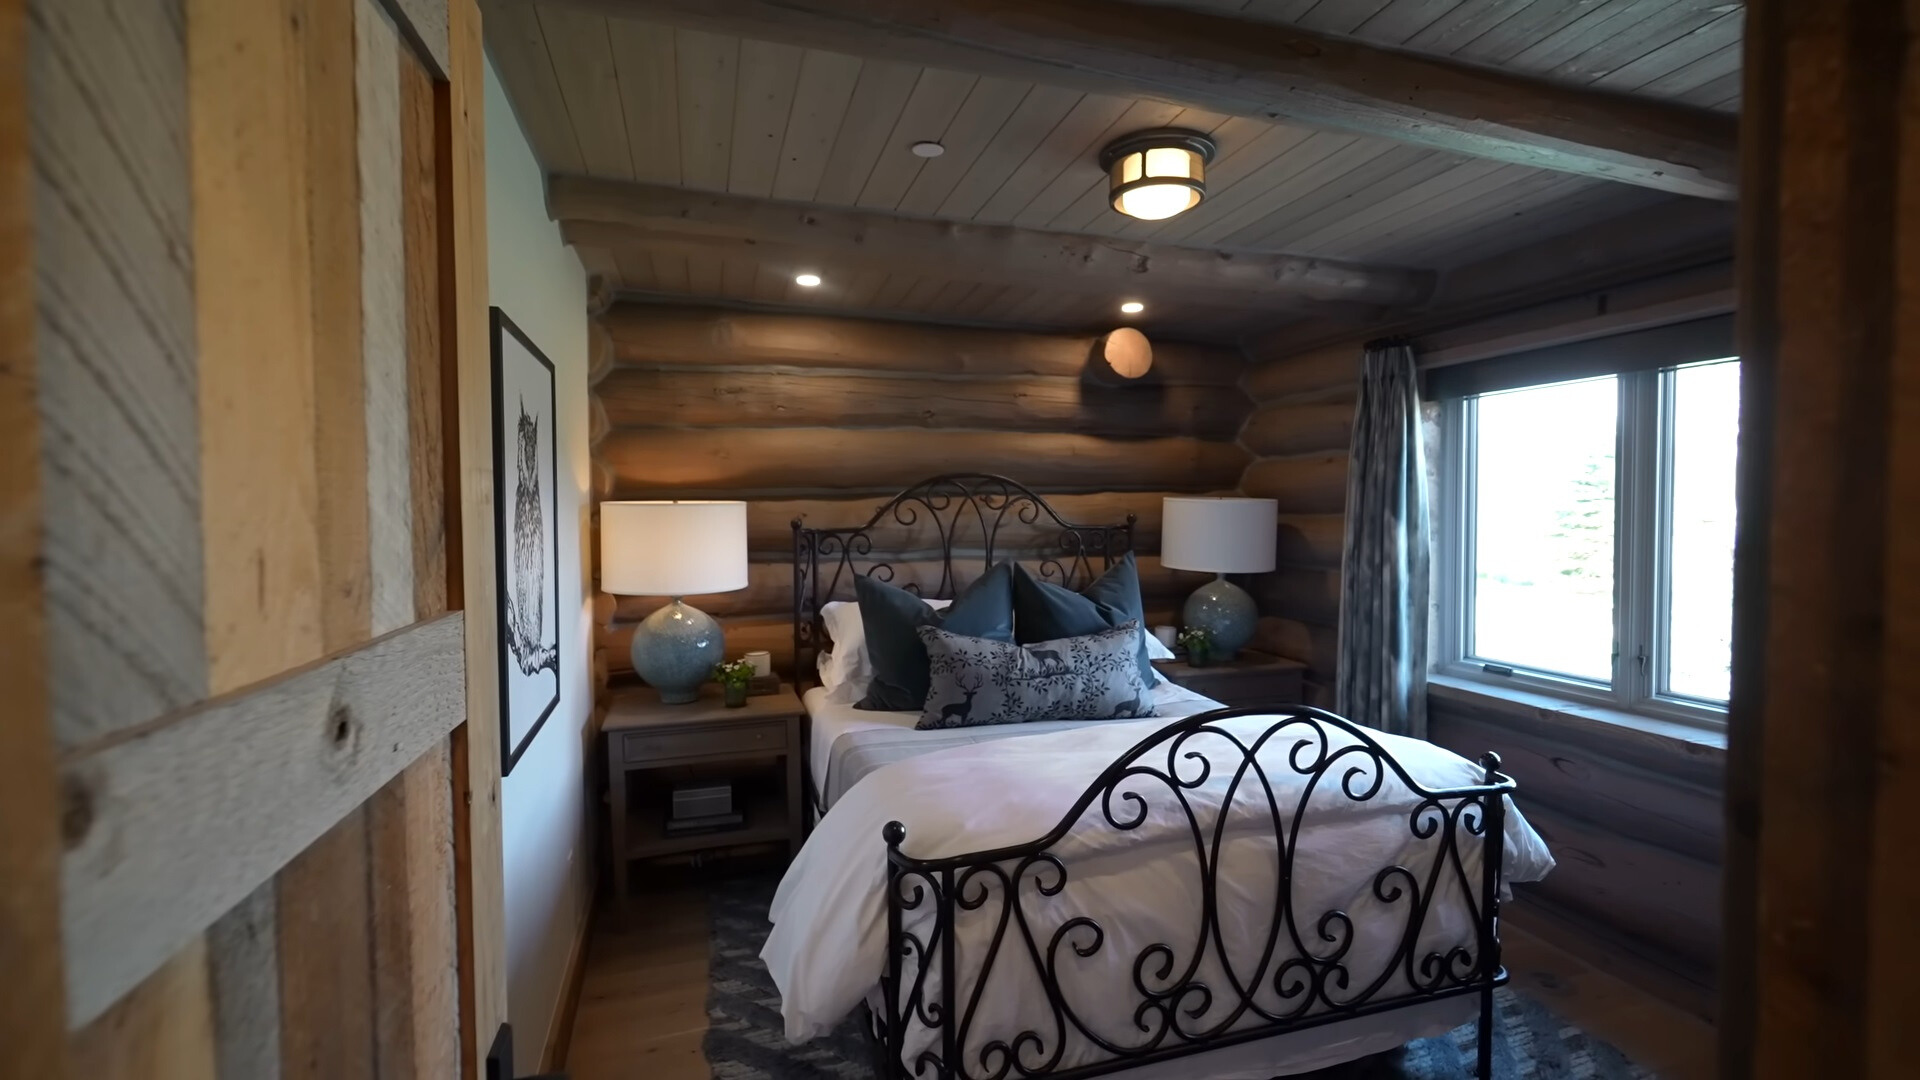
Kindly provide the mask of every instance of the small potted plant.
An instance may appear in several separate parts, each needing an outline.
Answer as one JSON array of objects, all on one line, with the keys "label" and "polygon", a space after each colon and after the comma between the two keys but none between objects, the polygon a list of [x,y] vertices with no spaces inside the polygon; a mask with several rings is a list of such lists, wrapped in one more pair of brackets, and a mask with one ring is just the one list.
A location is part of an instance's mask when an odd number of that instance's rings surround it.
[{"label": "small potted plant", "polygon": [[1193,667],[1206,667],[1210,661],[1211,645],[1209,632],[1205,628],[1195,627],[1184,627],[1177,637],[1178,644],[1186,650],[1188,664]]},{"label": "small potted plant", "polygon": [[753,664],[744,659],[717,664],[713,670],[713,678],[722,685],[725,697],[725,705],[730,708],[746,706],[749,686],[756,673]]}]

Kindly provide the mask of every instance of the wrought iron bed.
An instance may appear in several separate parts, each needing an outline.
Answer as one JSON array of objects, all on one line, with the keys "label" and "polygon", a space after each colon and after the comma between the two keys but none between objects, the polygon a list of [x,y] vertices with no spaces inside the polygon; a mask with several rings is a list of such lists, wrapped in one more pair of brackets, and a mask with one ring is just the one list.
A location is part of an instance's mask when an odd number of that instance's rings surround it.
[{"label": "wrought iron bed", "polygon": [[[1498,935],[1506,796],[1517,787],[1491,752],[1483,757],[1481,783],[1448,789],[1426,789],[1365,729],[1330,713],[1300,704],[1212,710],[1175,721],[1146,738],[1104,770],[1049,832],[1030,843],[947,858],[921,859],[906,853],[907,829],[896,820],[885,827],[888,963],[881,984],[882,1006],[867,1013],[877,1073],[884,1080],[991,1080],[1089,1077],[1469,994],[1478,996],[1477,1075],[1491,1078],[1493,992],[1507,981]],[[1069,858],[1056,850],[1077,826],[1131,832],[1147,821],[1151,798],[1168,799],[1188,824],[1202,904],[1191,940],[1149,944],[1130,960],[1133,1037],[1118,1039],[1077,1010],[1063,965],[1098,957],[1110,935],[1095,914],[1058,909],[1069,878]],[[873,554],[873,531],[885,524],[919,526],[923,512],[939,538],[940,578],[928,599],[953,595],[956,524],[964,519],[982,532],[984,566],[992,565],[1001,528],[1010,521],[1058,529],[1059,555],[1040,558],[1043,573],[1069,583],[1131,550],[1135,520],[1100,527],[1069,523],[1033,491],[1005,477],[953,473],[916,484],[882,505],[864,527],[813,529],[794,521],[796,656],[805,672],[824,632],[818,610],[846,574],[866,572],[892,580],[892,564]],[[1316,792],[1355,804],[1380,798],[1391,782],[1410,805],[1407,833],[1432,855],[1429,866],[1382,866],[1371,879],[1371,899],[1402,917],[1392,936],[1355,952],[1361,930],[1344,910],[1302,911],[1295,894],[1294,862]],[[1277,883],[1263,941],[1254,949],[1229,942],[1218,903],[1221,856],[1229,826],[1250,802],[1271,829]],[[990,974],[1011,969],[1039,982],[1049,1013],[1006,1032],[974,1030]],[[1471,923],[1470,943],[1429,950],[1420,943],[1441,892],[1457,895]],[[1231,775],[1222,786],[1197,739],[1229,742]],[[985,949],[962,952],[958,943],[969,920],[991,929]],[[1289,774],[1302,792],[1290,807],[1276,794],[1276,780]],[[1255,734],[1222,725],[1242,717],[1271,717]],[[1355,957],[1384,948],[1385,960],[1355,971]],[[1467,853],[1479,845],[1480,872],[1469,874]],[[1068,1044],[1093,1060],[1065,1063]]]}]

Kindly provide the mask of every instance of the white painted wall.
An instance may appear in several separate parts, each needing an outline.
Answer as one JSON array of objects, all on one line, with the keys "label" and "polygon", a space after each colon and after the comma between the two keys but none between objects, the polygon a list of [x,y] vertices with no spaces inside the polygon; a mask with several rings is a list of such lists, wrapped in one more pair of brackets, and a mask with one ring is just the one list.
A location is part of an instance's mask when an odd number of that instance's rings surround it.
[{"label": "white painted wall", "polygon": [[514,1029],[518,1074],[536,1072],[562,988],[567,960],[589,907],[591,851],[586,847],[584,749],[592,708],[588,559],[589,485],[586,289],[583,265],[546,215],[543,176],[489,58],[485,86],[488,271],[491,304],[502,308],[555,365],[558,422],[561,702],[502,784],[502,819],[510,1022]]}]

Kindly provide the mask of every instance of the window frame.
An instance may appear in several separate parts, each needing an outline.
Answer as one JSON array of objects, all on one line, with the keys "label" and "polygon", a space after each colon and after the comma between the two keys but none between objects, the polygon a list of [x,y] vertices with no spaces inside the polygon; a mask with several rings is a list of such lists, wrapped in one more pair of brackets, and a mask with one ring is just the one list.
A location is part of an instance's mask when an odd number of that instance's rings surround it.
[{"label": "window frame", "polygon": [[[1726,704],[1664,692],[1670,664],[1666,615],[1671,594],[1671,503],[1674,451],[1671,417],[1675,415],[1675,382],[1667,374],[1681,368],[1737,358],[1721,358],[1615,374],[1618,395],[1615,489],[1614,580],[1614,647],[1612,678],[1606,683],[1521,666],[1471,653],[1475,565],[1475,486],[1477,478],[1477,394],[1441,401],[1436,528],[1435,673],[1489,687],[1504,687],[1715,730],[1726,726]],[[1550,379],[1534,385],[1546,386],[1575,379]]]}]

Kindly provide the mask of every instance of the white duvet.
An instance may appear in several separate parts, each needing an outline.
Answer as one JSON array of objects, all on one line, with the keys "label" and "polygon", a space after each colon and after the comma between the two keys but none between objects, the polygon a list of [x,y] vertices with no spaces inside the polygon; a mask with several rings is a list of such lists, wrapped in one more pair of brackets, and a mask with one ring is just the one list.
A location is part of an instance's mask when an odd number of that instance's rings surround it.
[{"label": "white duvet", "polygon": [[[761,955],[780,990],[787,1037],[799,1042],[830,1031],[876,989],[887,961],[883,826],[894,819],[906,824],[905,854],[925,860],[1035,841],[1057,824],[1102,770],[1169,722],[1151,718],[938,751],[883,767],[857,783],[817,827],[783,878],[769,914],[774,927]],[[1178,974],[1194,956],[1203,905],[1201,859],[1189,820],[1164,782],[1136,777],[1121,786],[1144,797],[1147,818],[1131,831],[1110,826],[1096,801],[1051,850],[1067,868],[1065,888],[1053,898],[1040,896],[1030,875],[1020,888],[1021,907],[1043,951],[1060,925],[1076,915],[1094,918],[1106,932],[1091,956],[1079,957],[1071,946],[1093,944],[1085,927],[1069,934],[1058,954],[1059,986],[1076,1015],[1104,1038],[1128,1046],[1148,1037],[1134,1023],[1143,999],[1134,982],[1135,961],[1152,944],[1171,944]],[[1313,790],[1292,865],[1297,932],[1315,954],[1352,938],[1344,958],[1351,994],[1383,977],[1379,998],[1406,988],[1404,969],[1386,967],[1407,923],[1414,890],[1375,878],[1390,865],[1407,867],[1430,900],[1416,958],[1476,944],[1465,894],[1448,860],[1427,887],[1442,840],[1417,838],[1410,824],[1421,799],[1390,773],[1370,801],[1353,801],[1340,790],[1342,776],[1357,765],[1356,789],[1372,784],[1371,758],[1351,753],[1330,769]],[[1226,1021],[1239,998],[1230,988],[1264,970],[1252,999],[1272,1012],[1298,1008],[1274,983],[1282,963],[1300,953],[1284,930],[1263,969],[1260,962],[1279,893],[1275,844],[1265,791],[1248,776],[1232,800],[1217,876],[1220,943],[1232,964],[1231,980],[1209,944],[1196,977],[1214,992],[1210,1005],[1176,1021],[1190,1032]],[[983,991],[962,1052],[976,1068],[988,1043],[1036,1028],[1050,1053],[1059,1035],[1032,966],[1007,941]],[[1204,756],[1212,773],[1188,794],[1202,836],[1211,839],[1217,809],[1244,757],[1223,734],[1201,733],[1181,746],[1180,776],[1192,780]],[[1480,767],[1424,741],[1372,734],[1419,784],[1434,790],[1474,785],[1483,778]],[[1288,822],[1308,780],[1287,764],[1323,752],[1306,727],[1288,726],[1256,755]],[[1506,881],[1536,881],[1554,865],[1544,843],[1509,803],[1504,833]],[[1001,906],[997,894],[977,911],[962,912],[957,940],[962,999],[973,996],[973,974],[992,937]],[[1061,1068],[1110,1056],[1069,1027]],[[1211,724],[1249,743],[1275,723],[1273,717],[1248,717]],[[1463,873],[1477,895],[1481,863],[1479,840],[1461,831]],[[930,1029],[909,1025],[906,1060],[933,1043]],[[932,904],[907,914],[906,926],[926,939]],[[1358,743],[1329,725],[1328,754]],[[1168,756],[1163,746],[1142,762],[1165,770]],[[1352,920],[1350,936],[1338,918],[1321,922],[1333,910]],[[1149,1030],[1163,1021],[1149,1011]]]}]

